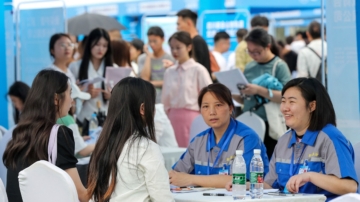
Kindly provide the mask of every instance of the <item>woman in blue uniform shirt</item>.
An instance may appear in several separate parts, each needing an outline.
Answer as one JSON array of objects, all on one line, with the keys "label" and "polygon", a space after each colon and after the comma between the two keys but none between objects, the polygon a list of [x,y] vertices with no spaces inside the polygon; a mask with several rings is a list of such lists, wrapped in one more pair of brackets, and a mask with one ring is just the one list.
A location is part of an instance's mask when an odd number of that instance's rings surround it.
[{"label": "woman in blue uniform shirt", "polygon": [[337,197],[337,196],[357,191],[358,182],[354,166],[354,152],[351,144],[345,137],[336,127],[336,121],[335,112],[329,96],[324,87],[320,82],[313,78],[298,78],[288,82],[282,90],[282,94],[281,111],[285,117],[286,125],[292,128],[288,132],[279,139],[270,162],[270,171],[266,176],[264,182],[264,188],[274,188],[279,189],[285,192],[298,193],[324,194],[328,201]]},{"label": "woman in blue uniform shirt", "polygon": [[234,106],[232,99],[230,90],[222,84],[212,84],[202,89],[198,99],[198,103],[202,117],[206,123],[210,128],[199,134],[192,140],[186,152],[181,157],[179,161],[173,166],[173,170],[169,174],[171,184],[178,186],[187,186],[192,185],[206,187],[224,187],[228,181],[233,178],[227,174],[232,172],[228,170],[224,174],[224,170],[230,169],[223,165],[230,164],[229,159],[234,156],[236,150],[244,150],[243,156],[247,165],[247,177],[249,180],[249,173],[250,161],[254,154],[254,149],[259,149],[263,160],[265,175],[268,171],[268,167],[269,163],[265,146],[257,134],[247,126],[237,121],[232,117]]}]

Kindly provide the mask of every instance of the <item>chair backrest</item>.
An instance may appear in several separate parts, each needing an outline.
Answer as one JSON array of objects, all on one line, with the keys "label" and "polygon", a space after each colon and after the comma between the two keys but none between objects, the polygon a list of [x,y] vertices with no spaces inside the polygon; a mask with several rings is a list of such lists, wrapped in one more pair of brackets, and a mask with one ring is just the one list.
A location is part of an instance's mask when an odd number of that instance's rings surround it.
[{"label": "chair backrest", "polygon": [[12,134],[14,129],[16,126],[13,127],[5,133],[3,137],[0,142],[0,178],[4,184],[5,188],[6,187],[7,181],[7,169],[3,163],[2,158],[5,150],[8,143],[12,138]]},{"label": "chair backrest", "polygon": [[193,121],[190,128],[190,136],[189,141],[191,141],[195,136],[209,128],[209,127],[205,122],[203,119],[202,115],[198,115]]},{"label": "chair backrest", "polygon": [[20,172],[18,177],[19,179],[19,185],[23,201],[26,202],[31,202],[35,201],[40,202],[61,202],[65,201],[72,202],[77,202],[79,201],[76,188],[74,183],[70,176],[66,172],[54,165],[47,161],[40,160],[34,163],[34,164]]},{"label": "chair backrest", "polygon": [[7,194],[3,183],[1,179],[0,180],[0,202],[8,202]]},{"label": "chair backrest", "polygon": [[259,117],[259,116],[252,112],[246,111],[248,112],[245,112],[236,118],[236,119],[246,125],[252,129],[258,134],[262,141],[264,141],[265,131],[266,133],[266,128],[265,123],[262,118]]},{"label": "chair backrest", "polygon": [[[355,167],[356,173],[359,179],[360,175],[360,142],[358,143],[353,146],[354,150],[355,157],[354,160]],[[360,188],[358,185],[358,190],[360,194]]]},{"label": "chair backrest", "polygon": [[333,202],[360,202],[360,195],[356,193],[348,193],[350,194],[346,194],[338,197],[330,201]]}]

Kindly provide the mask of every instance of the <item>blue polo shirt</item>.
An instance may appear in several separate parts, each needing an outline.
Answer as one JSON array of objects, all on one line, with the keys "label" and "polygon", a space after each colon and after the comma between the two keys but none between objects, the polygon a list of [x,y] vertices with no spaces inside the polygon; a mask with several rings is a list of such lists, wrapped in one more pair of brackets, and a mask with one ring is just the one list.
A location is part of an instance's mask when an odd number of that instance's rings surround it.
[{"label": "blue polo shirt", "polygon": [[[254,149],[261,149],[261,156],[264,163],[264,175],[268,172],[269,161],[266,153],[266,149],[263,143],[257,134],[250,128],[242,123],[231,118],[230,123],[226,131],[220,140],[218,144],[216,144],[215,136],[211,127],[193,138],[186,152],[182,155],[180,159],[172,168],[176,171],[199,175],[217,175],[223,167],[223,165],[228,163],[227,161],[230,157],[234,157],[236,150],[244,150],[243,156],[247,166],[247,178],[249,179],[250,171],[249,173],[250,164],[253,154]],[[223,150],[219,156],[215,165],[213,165],[218,155],[221,150]]]},{"label": "blue polo shirt", "polygon": [[[308,172],[315,172],[329,175],[333,175],[341,179],[343,178],[352,179],[358,182],[354,166],[354,151],[351,144],[339,130],[335,126],[328,124],[320,131],[313,131],[307,130],[300,143],[296,140],[296,134],[294,130],[290,130],[278,140],[275,150],[270,162],[270,168],[274,168],[269,171],[265,178],[265,182],[275,188],[283,190],[289,179],[293,176],[298,174],[301,167],[305,163],[308,167]],[[327,197],[327,201],[337,197],[338,196],[320,188],[309,182],[299,188],[299,193],[304,193],[323,194]]]}]

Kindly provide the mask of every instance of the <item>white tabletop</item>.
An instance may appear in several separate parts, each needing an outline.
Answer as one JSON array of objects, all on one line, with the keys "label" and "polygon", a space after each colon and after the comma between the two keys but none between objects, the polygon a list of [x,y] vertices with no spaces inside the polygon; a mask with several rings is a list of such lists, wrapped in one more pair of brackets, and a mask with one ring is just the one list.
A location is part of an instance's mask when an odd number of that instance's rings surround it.
[{"label": "white tabletop", "polygon": [[[207,202],[211,201],[222,202],[234,202],[232,196],[203,196],[203,193],[228,193],[226,190],[222,189],[217,189],[215,190],[211,190],[202,192],[182,193],[173,193],[173,196],[176,202]],[[248,195],[245,200],[240,200],[238,201],[259,202],[259,201],[266,202],[270,201],[273,202],[277,201],[286,202],[323,202],[327,199],[324,195],[316,194],[309,194],[290,196],[276,196],[265,194],[264,195],[262,199],[252,199]]]}]

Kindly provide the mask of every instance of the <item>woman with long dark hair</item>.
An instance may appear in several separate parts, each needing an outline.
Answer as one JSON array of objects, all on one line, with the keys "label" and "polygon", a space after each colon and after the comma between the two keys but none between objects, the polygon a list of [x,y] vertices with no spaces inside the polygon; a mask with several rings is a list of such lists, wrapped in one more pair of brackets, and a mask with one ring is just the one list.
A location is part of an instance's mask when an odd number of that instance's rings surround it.
[{"label": "woman with long dark hair", "polygon": [[16,125],[19,121],[20,117],[20,113],[22,112],[26,98],[30,89],[30,87],[26,84],[22,82],[18,81],[11,86],[10,86],[8,94],[14,106],[15,111],[14,114],[14,121]]},{"label": "woman with long dark hair", "polygon": [[[34,80],[23,109],[20,120],[12,135],[12,139],[7,146],[3,156],[3,161],[7,169],[7,194],[10,202],[23,202],[20,191],[18,177],[19,172],[28,167],[37,161],[42,160],[48,160],[48,147],[49,139],[52,128],[56,123],[57,119],[68,114],[72,100],[70,96],[71,86],[68,77],[64,74],[60,72],[52,70],[41,70]],[[57,159],[55,165],[67,172],[74,182],[80,201],[88,201],[86,194],[86,190],[80,180],[76,167],[77,160],[74,155],[74,139],[71,130],[66,127],[62,126],[58,129],[57,140]]]},{"label": "woman with long dark hair", "polygon": [[[105,77],[106,67],[113,66],[113,61],[110,40],[110,38],[107,31],[103,29],[97,28],[92,31],[89,35],[86,43],[83,55],[82,60],[74,62],[70,64],[69,68],[72,72],[78,81],[82,81],[88,79],[92,79],[98,77]],[[98,103],[100,103],[100,111],[107,111],[107,101],[110,97],[110,92],[106,88],[104,82],[100,82],[89,85],[87,90],[91,95],[91,99],[83,103],[83,106],[77,118],[82,122],[86,119],[90,119],[92,114],[98,111]]]},{"label": "woman with long dark hair", "polygon": [[88,180],[88,196],[97,202],[120,201],[152,201],[156,202],[169,201],[174,201],[170,192],[169,177],[165,167],[160,149],[156,142],[154,127],[155,99],[156,93],[152,84],[139,78],[127,77],[116,84],[112,91],[112,95],[109,104],[109,112],[102,131],[90,160]]}]

